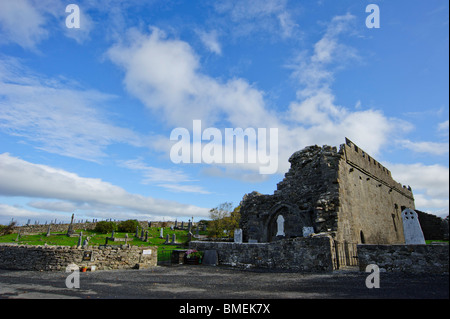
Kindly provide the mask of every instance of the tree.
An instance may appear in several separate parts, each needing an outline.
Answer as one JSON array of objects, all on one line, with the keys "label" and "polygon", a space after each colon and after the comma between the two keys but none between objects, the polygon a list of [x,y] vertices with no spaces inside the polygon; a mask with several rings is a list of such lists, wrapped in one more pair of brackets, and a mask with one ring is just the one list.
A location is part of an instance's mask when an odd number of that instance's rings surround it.
[{"label": "tree", "polygon": [[234,229],[239,228],[240,212],[240,208],[239,206],[232,210],[232,203],[226,202],[221,204],[217,207],[210,210],[210,216],[211,220],[208,224],[208,232],[210,237],[230,237],[234,236]]}]

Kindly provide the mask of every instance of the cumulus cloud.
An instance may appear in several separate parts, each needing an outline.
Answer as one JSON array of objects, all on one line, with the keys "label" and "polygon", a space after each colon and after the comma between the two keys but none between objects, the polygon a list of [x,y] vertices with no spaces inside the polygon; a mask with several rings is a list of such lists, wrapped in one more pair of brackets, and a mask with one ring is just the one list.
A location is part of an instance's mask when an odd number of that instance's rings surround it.
[{"label": "cumulus cloud", "polygon": [[448,197],[449,193],[449,168],[441,165],[426,165],[421,163],[407,164],[385,163],[382,164],[389,168],[394,179],[406,185],[411,185],[415,199],[416,208],[420,210],[439,211],[441,216],[445,216],[448,215],[449,209],[449,201]]},{"label": "cumulus cloud", "polygon": [[124,83],[128,91],[137,97],[148,107],[154,111],[162,113],[164,119],[168,124],[184,127],[192,126],[192,119],[200,119],[209,126],[223,119],[234,125],[241,127],[251,126],[256,127],[262,123],[269,125],[277,125],[276,118],[266,110],[263,97],[263,93],[243,79],[234,79],[224,82],[213,78],[201,72],[199,59],[190,45],[186,42],[175,39],[168,39],[164,32],[153,27],[150,34],[144,34],[136,30],[130,30],[127,37],[128,41],[119,43],[110,48],[108,55],[112,61],[122,67],[125,72]]},{"label": "cumulus cloud", "polygon": [[74,173],[44,165],[31,163],[3,152],[0,156],[0,195],[9,196],[21,196],[47,199],[47,201],[30,202],[30,206],[52,210],[66,211],[74,207],[85,211],[84,214],[107,216],[111,218],[118,218],[139,216],[144,219],[149,219],[155,216],[207,216],[209,209],[183,204],[173,201],[156,199],[151,197],[130,193],[122,188],[97,178],[82,177]]}]

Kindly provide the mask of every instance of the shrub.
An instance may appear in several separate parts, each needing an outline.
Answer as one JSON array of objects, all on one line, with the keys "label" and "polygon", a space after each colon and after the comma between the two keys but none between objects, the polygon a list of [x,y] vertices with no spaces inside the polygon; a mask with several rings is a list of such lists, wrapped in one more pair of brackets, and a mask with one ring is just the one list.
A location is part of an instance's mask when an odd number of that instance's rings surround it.
[{"label": "shrub", "polygon": [[139,222],[136,220],[127,220],[119,223],[118,228],[118,230],[119,232],[132,233],[136,231],[136,227],[139,226]]},{"label": "shrub", "polygon": [[0,236],[12,234],[13,233],[13,229],[16,225],[16,222],[12,220],[8,226],[0,225]]},{"label": "shrub", "polygon": [[115,231],[117,230],[117,226],[115,222],[109,221],[101,221],[97,223],[94,230],[94,231],[105,234],[108,233],[112,232],[113,230]]}]

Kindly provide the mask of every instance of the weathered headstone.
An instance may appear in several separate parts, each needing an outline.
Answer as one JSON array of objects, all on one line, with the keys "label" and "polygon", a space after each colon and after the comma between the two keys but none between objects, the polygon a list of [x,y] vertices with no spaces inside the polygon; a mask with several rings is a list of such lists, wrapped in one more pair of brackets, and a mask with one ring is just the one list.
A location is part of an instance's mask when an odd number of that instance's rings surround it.
[{"label": "weathered headstone", "polygon": [[169,234],[166,234],[166,239],[164,243],[165,244],[169,244]]},{"label": "weathered headstone", "polygon": [[52,234],[50,233],[51,227],[51,223],[50,225],[49,223],[47,232],[46,237],[48,237]]},{"label": "weathered headstone", "polygon": [[70,226],[69,224],[68,230],[66,235],[70,237],[74,232],[73,227],[74,214],[72,214],[71,221]]},{"label": "weathered headstone", "polygon": [[136,226],[135,238],[136,237],[140,236],[139,235],[139,226]]},{"label": "weathered headstone", "polygon": [[281,215],[280,214],[277,218],[277,232],[276,236],[285,236],[284,229],[284,224],[285,220],[283,216]]},{"label": "weathered headstone", "polygon": [[235,229],[234,232],[234,242],[237,243],[241,243],[243,242],[242,229]]},{"label": "weathered headstone", "polygon": [[405,242],[407,245],[418,244],[426,244],[422,230],[419,221],[417,214],[414,210],[408,208],[403,210],[401,214],[403,223],[403,228],[404,232]]},{"label": "weathered headstone", "polygon": [[176,234],[174,234],[176,233],[172,234],[172,242],[170,243],[175,244],[176,242]]},{"label": "weathered headstone", "polygon": [[218,265],[218,255],[216,250],[206,250],[203,257],[202,262],[203,265],[209,265],[214,266]]},{"label": "weathered headstone", "polygon": [[312,227],[303,227],[302,232],[303,230],[303,237],[307,237],[312,234],[314,233],[314,228]]},{"label": "weathered headstone", "polygon": [[160,233],[160,237],[161,239],[164,238],[163,232],[164,232],[163,226],[162,228],[161,226]]},{"label": "weathered headstone", "polygon": [[144,240],[146,242],[148,242],[148,231],[145,231],[145,235]]},{"label": "weathered headstone", "polygon": [[81,247],[82,241],[82,233],[80,233],[78,240],[77,247]]}]

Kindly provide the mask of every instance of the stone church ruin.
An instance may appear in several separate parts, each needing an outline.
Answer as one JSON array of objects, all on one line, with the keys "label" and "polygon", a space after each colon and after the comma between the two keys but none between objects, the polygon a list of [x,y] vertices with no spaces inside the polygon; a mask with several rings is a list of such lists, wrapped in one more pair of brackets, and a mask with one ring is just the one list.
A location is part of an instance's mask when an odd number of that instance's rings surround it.
[{"label": "stone church ruin", "polygon": [[241,203],[241,227],[243,231],[244,242],[272,242],[282,239],[305,237],[313,233],[326,233],[339,242],[366,244],[405,244],[401,212],[406,208],[415,209],[412,189],[402,185],[393,180],[390,171],[348,139],[344,143],[339,148],[327,146],[310,146],[293,154],[289,160],[291,167],[277,187],[273,195],[265,195],[255,192],[245,195]]}]

